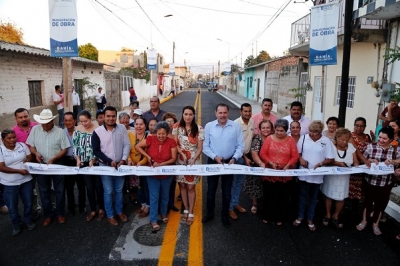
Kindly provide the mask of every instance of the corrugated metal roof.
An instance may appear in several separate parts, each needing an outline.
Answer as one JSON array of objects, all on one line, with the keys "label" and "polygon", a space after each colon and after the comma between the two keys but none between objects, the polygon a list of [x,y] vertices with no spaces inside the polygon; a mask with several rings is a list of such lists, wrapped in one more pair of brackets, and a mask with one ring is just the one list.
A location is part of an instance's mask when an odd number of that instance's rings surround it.
[{"label": "corrugated metal roof", "polygon": [[[42,56],[46,57],[50,57],[50,51],[46,49],[32,46],[6,42],[4,41],[0,41],[0,50],[9,51],[15,52]],[[77,61],[94,64],[97,64],[106,65],[106,64],[92,60],[80,57],[72,57],[72,60]],[[60,58],[61,60],[61,57],[57,57],[55,58]]]}]

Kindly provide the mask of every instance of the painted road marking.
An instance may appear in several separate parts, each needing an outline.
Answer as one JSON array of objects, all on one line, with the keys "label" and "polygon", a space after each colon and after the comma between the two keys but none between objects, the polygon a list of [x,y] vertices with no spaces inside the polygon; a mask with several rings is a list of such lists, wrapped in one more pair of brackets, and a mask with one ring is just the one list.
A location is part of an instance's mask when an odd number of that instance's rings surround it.
[{"label": "painted road marking", "polygon": [[[203,225],[201,220],[202,218],[202,179],[196,186],[195,191],[196,189],[196,202],[194,208],[194,215],[195,215],[193,224],[190,227],[189,243],[188,252],[188,265],[192,266],[193,265],[203,265]],[[197,93],[198,97],[196,97],[198,105],[196,109],[197,115],[197,124],[201,125],[202,108],[201,101],[201,93]],[[202,163],[202,160],[200,156],[200,163]]]},{"label": "painted road marking", "polygon": [[[129,261],[153,259],[158,261],[158,265],[173,265],[174,258],[184,258],[187,256],[188,265],[203,265],[203,230],[201,221],[202,213],[202,181],[196,185],[196,204],[194,208],[194,222],[189,228],[185,223],[184,227],[180,227],[180,213],[171,211],[169,215],[169,221],[166,225],[161,222],[160,225],[165,228],[163,239],[163,244],[160,246],[146,246],[138,243],[134,238],[134,234],[137,229],[142,226],[150,223],[149,217],[140,219],[134,215],[130,215],[130,221],[124,225],[119,236],[110,252],[109,257],[110,260],[124,260]],[[197,123],[201,126],[201,94],[197,93],[194,104],[197,114]],[[178,251],[176,245],[178,240],[182,233],[189,236],[189,240],[183,249]],[[180,205],[175,198],[175,206]],[[179,188],[177,185],[176,193],[179,193]]]}]

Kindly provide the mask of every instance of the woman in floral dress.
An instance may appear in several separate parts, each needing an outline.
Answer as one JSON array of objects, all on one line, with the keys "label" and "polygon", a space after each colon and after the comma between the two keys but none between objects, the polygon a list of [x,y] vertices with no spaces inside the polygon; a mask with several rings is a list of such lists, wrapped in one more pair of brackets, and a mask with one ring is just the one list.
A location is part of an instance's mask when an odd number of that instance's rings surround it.
[{"label": "woman in floral dress", "polygon": [[[96,160],[93,153],[93,149],[91,143],[91,139],[93,132],[97,127],[96,125],[92,123],[90,111],[84,110],[79,113],[79,119],[81,124],[75,129],[73,136],[73,148],[74,154],[76,158],[78,167],[86,167],[95,165]],[[104,198],[103,196],[104,192],[103,187],[100,176],[92,175],[83,175],[82,177],[84,180],[86,187],[88,199],[91,210],[90,214],[86,217],[86,221],[90,222],[96,215],[96,206],[98,202],[99,208],[97,219],[102,220],[105,214],[104,209]]]},{"label": "woman in floral dress", "polygon": [[[204,129],[196,124],[195,119],[195,109],[191,106],[184,106],[180,122],[174,125],[172,133],[173,137],[177,143],[178,157],[177,164],[184,165],[188,165],[199,164],[198,160],[202,152],[202,149],[204,137]],[[177,181],[180,187],[182,200],[185,208],[182,220],[188,225],[192,225],[194,218],[193,210],[196,196],[195,191],[195,186],[199,181],[199,176],[189,175],[182,176],[178,176]]]}]

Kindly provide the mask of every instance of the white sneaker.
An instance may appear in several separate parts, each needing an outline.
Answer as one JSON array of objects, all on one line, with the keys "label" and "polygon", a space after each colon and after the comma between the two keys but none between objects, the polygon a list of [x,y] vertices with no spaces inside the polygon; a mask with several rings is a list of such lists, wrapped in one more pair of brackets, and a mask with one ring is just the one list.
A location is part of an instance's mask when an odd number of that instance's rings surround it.
[{"label": "white sneaker", "polygon": [[7,206],[5,205],[1,207],[0,208],[0,212],[5,213],[3,214],[7,214],[9,212]]}]

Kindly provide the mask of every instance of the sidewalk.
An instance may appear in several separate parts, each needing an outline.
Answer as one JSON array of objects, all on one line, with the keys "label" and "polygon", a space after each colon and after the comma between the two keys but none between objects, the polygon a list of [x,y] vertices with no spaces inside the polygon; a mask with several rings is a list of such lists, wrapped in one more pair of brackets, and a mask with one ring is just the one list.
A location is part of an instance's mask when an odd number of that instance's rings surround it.
[{"label": "sidewalk", "polygon": [[240,108],[243,103],[247,103],[251,104],[252,108],[252,113],[253,115],[261,112],[261,103],[251,101],[251,100],[243,96],[229,92],[227,92],[224,90],[218,90],[217,93],[223,97],[228,100],[239,108]]}]

